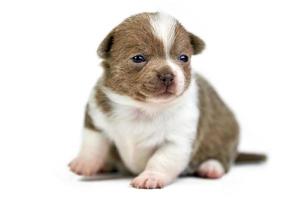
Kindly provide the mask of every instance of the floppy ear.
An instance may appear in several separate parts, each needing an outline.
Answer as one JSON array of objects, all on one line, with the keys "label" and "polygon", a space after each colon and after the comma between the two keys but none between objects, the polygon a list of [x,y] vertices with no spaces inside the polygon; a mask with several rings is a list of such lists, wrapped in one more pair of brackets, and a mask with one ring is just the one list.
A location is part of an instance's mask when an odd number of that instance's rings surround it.
[{"label": "floppy ear", "polygon": [[97,50],[97,53],[99,57],[105,59],[109,57],[110,55],[110,51],[112,47],[114,38],[113,33],[113,31],[111,31],[100,44]]},{"label": "floppy ear", "polygon": [[193,50],[193,54],[195,55],[201,53],[205,47],[205,45],[204,41],[197,36],[191,33],[189,33],[190,40]]}]

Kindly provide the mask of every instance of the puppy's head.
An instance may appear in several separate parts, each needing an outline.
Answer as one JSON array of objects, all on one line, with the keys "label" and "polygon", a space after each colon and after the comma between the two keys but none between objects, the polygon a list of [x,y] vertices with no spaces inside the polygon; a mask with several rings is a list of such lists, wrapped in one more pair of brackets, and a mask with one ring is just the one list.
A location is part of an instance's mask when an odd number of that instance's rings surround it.
[{"label": "puppy's head", "polygon": [[192,55],[200,53],[204,47],[204,43],[201,39],[185,30],[183,26],[175,19],[168,15],[160,13],[143,13],[128,18],[110,32],[100,45],[97,51],[98,55],[104,59],[103,64],[105,70],[104,81],[104,85],[109,88],[115,93],[128,96],[136,100],[146,102],[167,102],[172,100],[184,93],[189,86],[191,78],[191,69],[190,64]]}]

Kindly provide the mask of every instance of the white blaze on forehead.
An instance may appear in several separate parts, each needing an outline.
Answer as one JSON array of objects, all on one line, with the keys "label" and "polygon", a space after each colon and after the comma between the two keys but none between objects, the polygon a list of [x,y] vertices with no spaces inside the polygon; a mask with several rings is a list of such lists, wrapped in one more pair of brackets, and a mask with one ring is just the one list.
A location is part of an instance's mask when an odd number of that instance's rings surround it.
[{"label": "white blaze on forehead", "polygon": [[150,15],[150,23],[153,29],[154,33],[163,43],[165,50],[166,54],[168,55],[172,46],[173,42],[174,42],[175,30],[177,23],[176,19],[171,16],[164,13],[156,13],[152,15]]},{"label": "white blaze on forehead", "polygon": [[177,20],[171,16],[164,13],[155,13],[157,14],[150,15],[150,23],[152,27],[154,35],[163,43],[166,56],[166,59],[168,64],[172,70],[175,76],[176,88],[176,95],[180,94],[184,91],[185,79],[182,68],[172,61],[170,57],[170,51],[174,42],[175,36],[175,29],[177,25]]}]

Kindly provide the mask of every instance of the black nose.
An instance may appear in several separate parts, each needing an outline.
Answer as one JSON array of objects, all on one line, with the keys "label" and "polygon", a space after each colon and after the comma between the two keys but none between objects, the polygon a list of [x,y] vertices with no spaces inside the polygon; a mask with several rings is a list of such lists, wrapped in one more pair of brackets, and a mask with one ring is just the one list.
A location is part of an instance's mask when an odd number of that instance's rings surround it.
[{"label": "black nose", "polygon": [[174,77],[174,75],[170,73],[165,73],[167,74],[162,74],[158,75],[159,79],[162,81],[165,86],[168,86],[172,84]]}]

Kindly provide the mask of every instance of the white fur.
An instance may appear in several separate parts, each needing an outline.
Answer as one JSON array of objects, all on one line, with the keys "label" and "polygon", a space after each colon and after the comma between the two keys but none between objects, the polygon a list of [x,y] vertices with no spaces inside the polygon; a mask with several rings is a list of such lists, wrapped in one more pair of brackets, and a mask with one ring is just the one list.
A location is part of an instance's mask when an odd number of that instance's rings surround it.
[{"label": "white fur", "polygon": [[102,134],[98,132],[85,128],[83,130],[83,137],[81,147],[79,153],[75,159],[71,162],[69,166],[70,166],[71,170],[77,174],[82,174],[80,175],[88,176],[96,174],[98,171],[104,167],[104,164],[107,157],[110,145],[110,141]]},{"label": "white fur", "polygon": [[176,88],[176,95],[180,95],[184,90],[185,82],[185,76],[184,76],[182,68],[180,67],[176,64],[168,57],[167,60],[168,65],[170,66],[175,76]]},{"label": "white fur", "polygon": [[86,128],[84,128],[83,131],[81,148],[79,154],[80,155],[81,155],[88,158],[90,157],[94,159],[101,159],[101,157],[106,157],[106,155],[108,151],[110,143],[108,139],[100,133]]},{"label": "white fur", "polygon": [[104,131],[107,136],[115,143],[120,153],[122,159],[131,172],[138,174],[144,170],[148,170],[169,174],[176,176],[183,171],[187,164],[191,152],[192,144],[196,136],[197,124],[199,117],[197,85],[193,79],[190,86],[184,94],[173,101],[165,104],[155,104],[138,102],[128,97],[117,94],[107,88],[103,90],[108,97],[112,101],[113,113],[110,115],[106,115],[96,105],[94,97],[92,92],[89,104],[90,109],[89,112],[92,119],[96,126]]},{"label": "white fur", "polygon": [[175,76],[176,90],[176,95],[180,95],[184,90],[185,81],[185,77],[182,70],[180,66],[179,66],[174,62],[172,60],[170,56],[170,51],[172,46],[174,42],[175,34],[175,29],[177,25],[177,20],[171,16],[163,13],[158,13],[150,16],[150,23],[153,29],[153,33],[155,34],[157,38],[161,40],[164,46],[166,57],[167,62],[170,67],[172,70]]},{"label": "white fur", "polygon": [[205,176],[209,178],[219,178],[223,176],[225,172],[225,171],[221,163],[218,161],[214,159],[209,159],[200,165],[198,169],[198,172],[200,176]]}]

